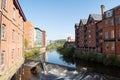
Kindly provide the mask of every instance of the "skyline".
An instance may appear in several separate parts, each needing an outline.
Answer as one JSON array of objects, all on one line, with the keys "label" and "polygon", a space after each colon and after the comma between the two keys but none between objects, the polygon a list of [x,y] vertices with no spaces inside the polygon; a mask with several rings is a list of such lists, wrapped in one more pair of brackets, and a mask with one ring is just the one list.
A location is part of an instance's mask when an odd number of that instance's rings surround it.
[{"label": "skyline", "polygon": [[80,19],[87,19],[90,13],[91,14],[101,14],[101,10],[100,6],[103,5],[105,5],[105,11],[110,9],[119,5],[120,1],[118,0],[102,0],[98,1],[96,0],[90,1],[76,0],[72,1],[66,0],[56,0],[58,1],[52,0],[53,1],[44,0],[36,1],[36,2],[32,0],[28,2],[28,0],[19,0],[19,2],[21,6],[28,21],[30,21],[36,26],[34,27],[38,27],[43,30],[46,30],[47,34],[47,38],[48,40],[65,39],[69,36],[71,36],[73,39],[75,34],[74,35],[75,30],[74,27],[75,23],[79,23]]}]

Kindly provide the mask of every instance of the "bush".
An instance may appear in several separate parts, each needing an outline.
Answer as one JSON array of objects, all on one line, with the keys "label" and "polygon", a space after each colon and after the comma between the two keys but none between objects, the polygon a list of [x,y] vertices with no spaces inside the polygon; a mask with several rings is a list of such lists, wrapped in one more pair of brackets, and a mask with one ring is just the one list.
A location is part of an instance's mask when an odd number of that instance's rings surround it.
[{"label": "bush", "polygon": [[24,55],[25,59],[33,56],[37,56],[39,54],[40,50],[41,49],[37,49],[27,52],[25,50]]}]

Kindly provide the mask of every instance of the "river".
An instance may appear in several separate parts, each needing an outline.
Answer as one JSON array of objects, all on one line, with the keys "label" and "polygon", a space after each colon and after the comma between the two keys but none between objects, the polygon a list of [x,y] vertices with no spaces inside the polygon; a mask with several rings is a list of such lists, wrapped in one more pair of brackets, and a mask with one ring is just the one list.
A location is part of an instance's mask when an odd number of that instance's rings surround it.
[{"label": "river", "polygon": [[45,67],[43,72],[43,70],[40,70],[40,73],[36,75],[31,74],[30,71],[25,70],[25,72],[27,76],[24,77],[27,77],[26,80],[120,80],[120,70],[119,68],[109,67],[102,66],[101,64],[97,64],[96,62],[96,64],[88,62],[87,62],[80,60],[74,60],[72,57],[72,60],[70,56],[69,58],[64,57],[61,55],[55,50],[50,50],[52,51],[49,51],[40,55],[40,60],[41,58],[42,62],[48,62],[48,64],[45,64],[44,67]]}]

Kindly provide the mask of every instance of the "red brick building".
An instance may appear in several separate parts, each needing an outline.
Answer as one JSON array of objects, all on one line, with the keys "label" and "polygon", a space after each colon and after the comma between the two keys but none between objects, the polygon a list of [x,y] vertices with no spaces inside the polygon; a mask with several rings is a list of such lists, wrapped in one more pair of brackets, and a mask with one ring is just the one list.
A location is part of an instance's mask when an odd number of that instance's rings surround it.
[{"label": "red brick building", "polygon": [[47,46],[46,38],[47,34],[46,36],[46,31],[44,30],[42,30],[42,35],[43,39],[42,37],[43,43],[44,44],[42,45]]},{"label": "red brick building", "polygon": [[103,15],[103,27],[104,25],[103,30],[103,42],[104,40],[103,45],[103,53],[105,53],[109,55],[110,54],[116,55],[120,55],[120,6],[118,6],[109,10],[108,10],[104,12],[104,6],[102,7]]},{"label": "red brick building", "polygon": [[24,24],[25,28],[24,26],[24,43],[28,44],[26,45],[24,45],[26,49],[30,48],[28,49],[33,48],[34,48],[34,26],[32,22],[28,21],[27,20]]},{"label": "red brick building", "polygon": [[96,23],[101,20],[102,20],[102,16],[99,14],[90,14],[88,18],[87,25],[86,23],[87,31],[87,43],[88,51],[95,52],[97,51],[97,46],[96,48],[97,42],[97,38],[96,40],[97,36],[96,31],[97,28]]},{"label": "red brick building", "polygon": [[79,38],[80,36],[79,41],[80,41],[79,44],[80,50],[82,51],[86,50],[84,49],[87,48],[87,43],[86,45],[87,39],[87,32],[86,34],[87,28],[86,27],[87,19],[81,19],[79,25]]},{"label": "red brick building", "polygon": [[96,23],[96,48],[98,53],[102,53],[102,49],[103,37],[102,39],[103,33],[102,34],[103,28],[103,21],[102,20]]},{"label": "red brick building", "polygon": [[[24,62],[23,49],[24,51],[23,45],[24,47],[24,23],[26,20],[26,18],[22,10],[18,1],[19,0],[0,0],[0,14],[1,12],[0,19],[0,26],[1,24],[0,29],[1,29],[0,33],[1,31],[0,40],[0,80],[9,80],[16,74],[17,70],[19,74],[22,70],[20,69]],[[21,76],[20,74],[19,77]]]},{"label": "red brick building", "polygon": [[79,33],[79,24],[77,22],[75,25],[75,44],[76,48],[79,48],[79,42],[80,44],[79,40],[80,36],[79,35],[80,31]]}]

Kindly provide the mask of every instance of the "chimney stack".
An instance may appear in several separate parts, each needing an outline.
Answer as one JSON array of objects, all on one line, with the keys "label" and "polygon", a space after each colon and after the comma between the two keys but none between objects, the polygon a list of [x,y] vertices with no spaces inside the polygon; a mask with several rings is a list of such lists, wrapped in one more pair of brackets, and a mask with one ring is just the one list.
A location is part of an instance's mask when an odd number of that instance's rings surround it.
[{"label": "chimney stack", "polygon": [[102,19],[104,18],[104,12],[105,6],[103,5],[101,5],[101,7]]}]

